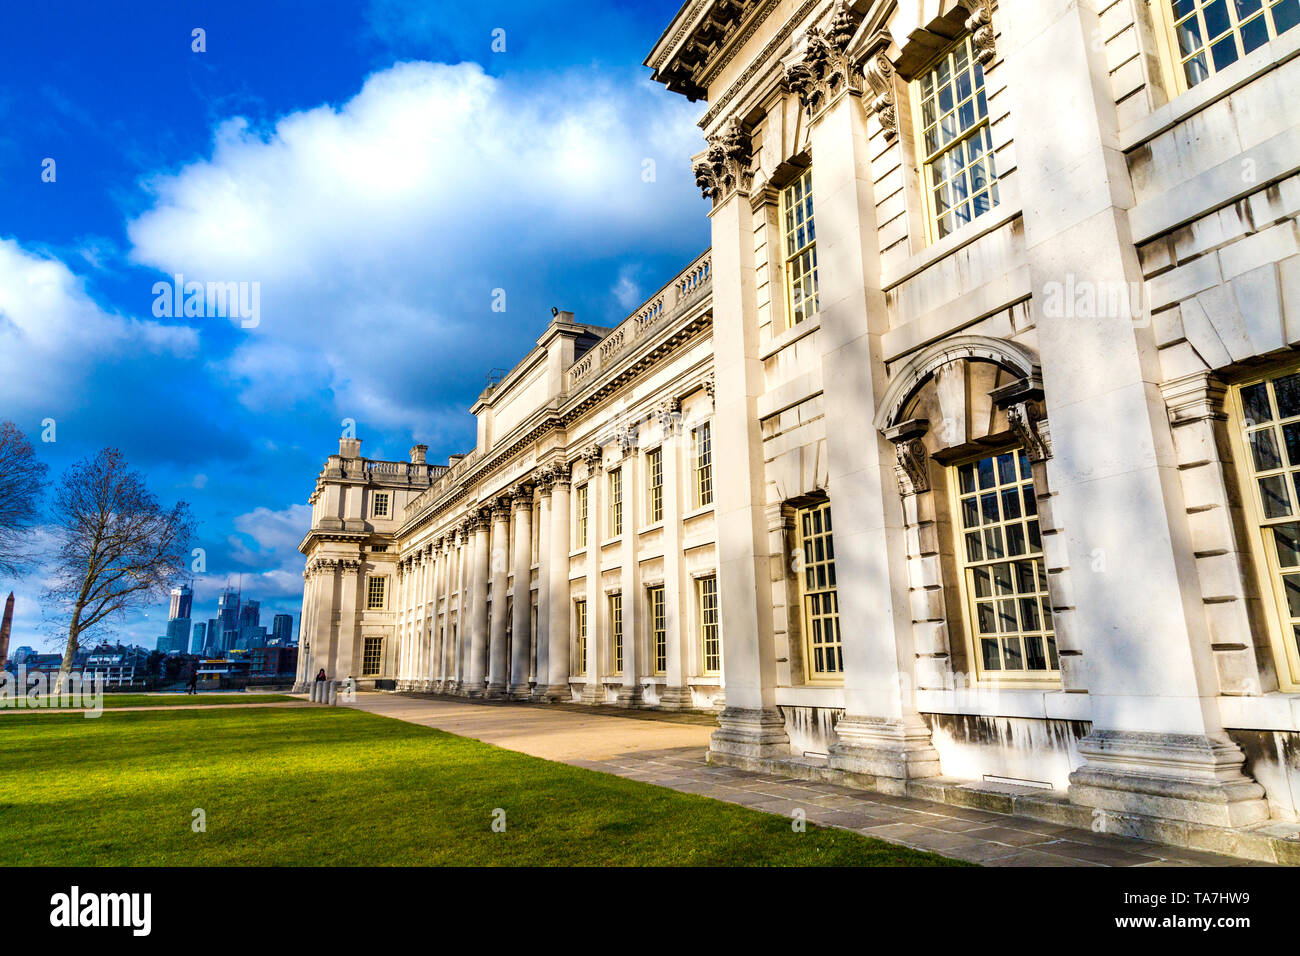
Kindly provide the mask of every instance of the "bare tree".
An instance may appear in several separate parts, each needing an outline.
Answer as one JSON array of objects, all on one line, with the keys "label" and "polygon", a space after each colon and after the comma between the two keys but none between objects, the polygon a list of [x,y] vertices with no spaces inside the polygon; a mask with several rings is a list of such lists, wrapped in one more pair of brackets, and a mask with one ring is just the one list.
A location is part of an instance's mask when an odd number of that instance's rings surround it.
[{"label": "bare tree", "polygon": [[56,689],[61,692],[75,660],[82,634],[107,618],[165,597],[174,579],[183,576],[194,525],[188,505],[182,501],[165,510],[146,487],[140,473],[129,470],[119,450],[109,448],[72,466],[64,475],[54,496],[53,523],[59,547],[54,570],[54,581],[47,594],[68,618],[67,641]]},{"label": "bare tree", "polygon": [[33,559],[32,532],[39,518],[39,505],[43,493],[47,466],[36,459],[32,446],[22,431],[11,421],[0,422],[0,576],[16,577],[29,567]]}]

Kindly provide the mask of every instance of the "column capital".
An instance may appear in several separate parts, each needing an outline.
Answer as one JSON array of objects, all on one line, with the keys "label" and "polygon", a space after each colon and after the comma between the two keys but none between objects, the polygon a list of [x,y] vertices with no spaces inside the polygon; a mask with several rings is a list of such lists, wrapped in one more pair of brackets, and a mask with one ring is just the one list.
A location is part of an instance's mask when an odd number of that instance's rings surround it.
[{"label": "column capital", "polygon": [[753,174],[749,167],[753,156],[752,140],[737,118],[733,117],[718,133],[708,139],[708,145],[701,158],[693,166],[697,184],[705,198],[711,199],[715,208],[737,192],[747,194],[752,184]]},{"label": "column capital", "polygon": [[603,450],[599,444],[592,444],[583,450],[580,455],[581,460],[586,464],[588,469],[591,474],[595,474],[600,472],[603,464]]},{"label": "column capital", "polygon": [[842,0],[838,0],[824,30],[816,26],[808,27],[803,36],[802,55],[786,66],[785,77],[788,86],[799,98],[811,119],[815,119],[828,105],[846,91],[861,93],[863,77],[862,71],[847,52],[860,20]]},{"label": "column capital", "polygon": [[511,492],[507,491],[496,496],[492,501],[489,508],[492,520],[495,521],[508,520],[510,514],[512,497]]},{"label": "column capital", "polygon": [[665,436],[675,435],[682,422],[681,403],[677,398],[668,398],[661,401],[655,406],[654,413]]},{"label": "column capital", "polygon": [[637,449],[639,428],[637,424],[621,424],[615,428],[615,440],[619,448],[621,457],[625,458],[632,454]]},{"label": "column capital", "polygon": [[515,509],[527,509],[531,510],[533,500],[534,488],[534,484],[528,481],[524,481],[517,484],[511,489],[510,494],[512,504]]}]

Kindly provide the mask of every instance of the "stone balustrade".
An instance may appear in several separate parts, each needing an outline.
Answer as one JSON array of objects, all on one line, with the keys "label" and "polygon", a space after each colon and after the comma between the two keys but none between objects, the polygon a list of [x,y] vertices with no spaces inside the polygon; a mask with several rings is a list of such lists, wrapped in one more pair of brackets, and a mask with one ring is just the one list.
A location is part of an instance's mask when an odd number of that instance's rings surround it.
[{"label": "stone balustrade", "polygon": [[599,370],[610,365],[629,349],[633,348],[651,334],[662,319],[678,311],[706,289],[711,279],[711,253],[706,251],[670,282],[644,302],[606,336],[597,347],[589,351],[570,367],[566,377],[567,389],[571,392]]}]

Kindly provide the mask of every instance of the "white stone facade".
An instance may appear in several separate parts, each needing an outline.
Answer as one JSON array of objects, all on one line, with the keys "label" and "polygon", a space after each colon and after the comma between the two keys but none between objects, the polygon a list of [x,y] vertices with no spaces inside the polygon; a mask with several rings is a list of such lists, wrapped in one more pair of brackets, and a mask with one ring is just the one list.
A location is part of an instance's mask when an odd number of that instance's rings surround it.
[{"label": "white stone facade", "polygon": [[[1300,584],[1286,569],[1300,565],[1300,481],[1290,459],[1300,332],[1300,113],[1300,27],[1290,29],[1291,2],[1240,5],[1222,39],[1205,9],[1178,23],[1170,0],[924,0],[844,3],[827,0],[690,0],[646,60],[668,89],[708,102],[696,179],[711,202],[712,249],[613,329],[580,324],[561,312],[529,356],[477,401],[478,445],[447,467],[365,461],[349,440],[318,478],[308,556],[301,679],[320,670],[406,689],[721,710],[710,759],[978,803],[1274,860],[1287,857],[1276,835],[1300,819]],[[367,610],[371,576],[388,578],[379,606]],[[388,516],[373,515],[375,494],[390,494]]]}]

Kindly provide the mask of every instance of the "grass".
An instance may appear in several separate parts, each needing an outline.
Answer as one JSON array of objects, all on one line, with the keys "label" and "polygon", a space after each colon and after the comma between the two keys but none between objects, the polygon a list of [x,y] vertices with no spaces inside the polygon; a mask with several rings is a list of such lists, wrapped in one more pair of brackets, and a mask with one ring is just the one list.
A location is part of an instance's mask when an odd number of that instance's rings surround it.
[{"label": "grass", "polygon": [[129,707],[154,707],[264,703],[273,703],[291,701],[297,699],[289,695],[270,693],[198,693],[193,695],[179,694],[103,694],[103,705],[105,709]]},{"label": "grass", "polygon": [[[796,834],[787,818],[533,757],[401,721],[341,708],[252,708],[243,710],[124,712],[89,719],[73,714],[0,715],[0,864],[7,865],[871,865],[960,865],[953,861],[843,831],[810,826]],[[493,810],[505,810],[506,832],[493,832]],[[192,832],[193,810],[206,814],[206,832]]]}]

